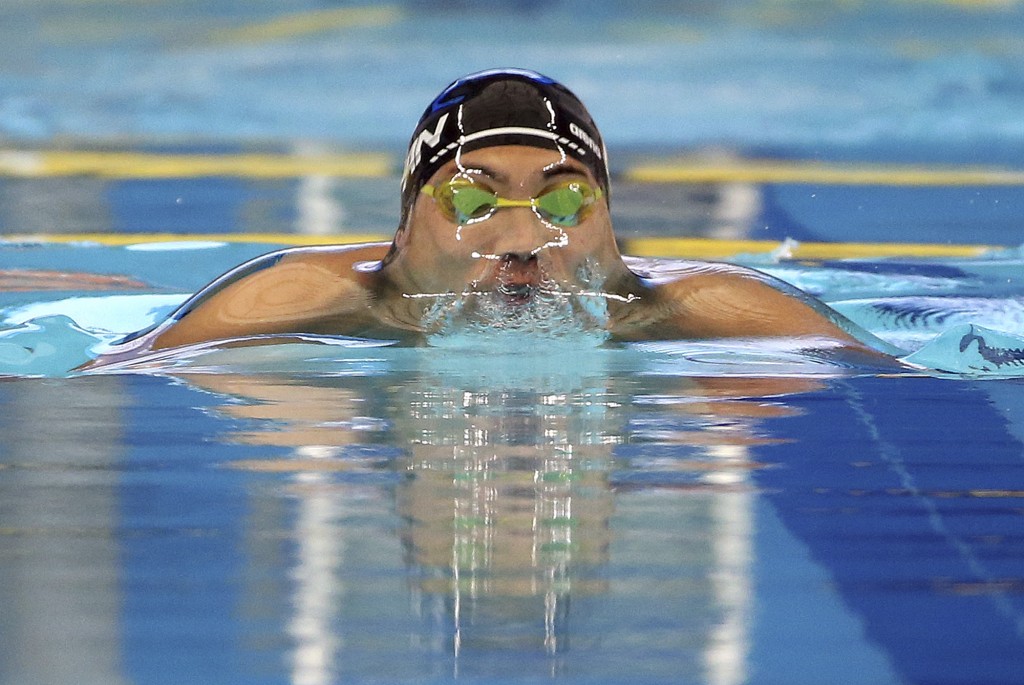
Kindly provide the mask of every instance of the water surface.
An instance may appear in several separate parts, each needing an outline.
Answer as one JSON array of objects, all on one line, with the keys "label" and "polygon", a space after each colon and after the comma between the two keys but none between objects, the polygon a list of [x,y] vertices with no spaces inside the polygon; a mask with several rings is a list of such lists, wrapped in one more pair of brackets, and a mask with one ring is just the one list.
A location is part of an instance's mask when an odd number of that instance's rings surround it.
[{"label": "water surface", "polygon": [[1015,683],[1024,667],[1021,536],[1023,406],[1018,381],[980,382],[921,377],[885,378],[857,375],[704,377],[675,373],[634,350],[595,350],[566,357],[451,360],[433,350],[364,350],[324,355],[321,346],[293,347],[274,358],[238,356],[171,375],[144,373],[53,379],[13,379],[1,384],[3,446],[0,461],[2,682],[438,682],[529,682],[557,677],[569,682],[812,683]]}]

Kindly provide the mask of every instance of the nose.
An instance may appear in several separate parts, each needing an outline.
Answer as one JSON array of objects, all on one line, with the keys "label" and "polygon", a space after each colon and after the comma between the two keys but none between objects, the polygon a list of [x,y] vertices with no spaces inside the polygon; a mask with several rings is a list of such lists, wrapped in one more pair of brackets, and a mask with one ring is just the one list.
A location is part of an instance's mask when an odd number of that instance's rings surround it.
[{"label": "nose", "polygon": [[529,207],[503,208],[487,221],[493,222],[493,254],[504,257],[513,257],[519,260],[528,261],[535,259],[541,251],[560,245],[560,236]]}]

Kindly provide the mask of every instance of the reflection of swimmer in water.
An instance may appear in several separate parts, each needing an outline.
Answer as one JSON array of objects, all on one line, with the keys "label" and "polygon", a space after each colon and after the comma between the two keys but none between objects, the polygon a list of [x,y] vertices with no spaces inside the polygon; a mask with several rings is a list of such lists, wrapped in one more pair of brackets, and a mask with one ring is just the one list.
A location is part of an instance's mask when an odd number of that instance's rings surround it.
[{"label": "reflection of swimmer in water", "polygon": [[427,108],[413,135],[403,175],[401,222],[392,243],[283,250],[255,259],[215,281],[154,329],[132,336],[111,352],[120,358],[172,347],[258,335],[345,335],[417,342],[454,324],[529,330],[558,319],[584,329],[603,329],[615,340],[678,339],[785,336],[828,338],[853,349],[868,349],[848,331],[853,326],[811,298],[758,272],[728,265],[690,262],[654,279],[630,269],[618,251],[610,220],[608,166],[601,136],[583,104],[562,85],[530,71],[500,70],[471,75],[447,87]]},{"label": "reflection of swimmer in water", "polygon": [[[271,374],[186,373],[177,377],[220,398],[206,408],[217,414],[243,419],[244,431],[223,435],[230,443],[291,446],[297,449],[229,462],[231,467],[253,472],[303,475],[287,486],[301,510],[338,512],[353,487],[393,499],[415,612],[423,621],[418,644],[451,648],[471,670],[475,659],[506,649],[530,652],[541,647],[551,656],[566,651],[575,634],[593,634],[585,598],[610,592],[609,576],[629,562],[631,548],[614,545],[613,514],[624,500],[627,520],[637,505],[656,508],[654,528],[672,520],[687,543],[670,554],[673,569],[710,567],[709,577],[735,579],[735,569],[716,548],[746,549],[748,532],[742,512],[751,472],[764,466],[749,446],[773,443],[767,423],[792,412],[785,396],[821,389],[821,381],[804,378],[684,378],[656,375],[644,377],[642,383],[603,366],[604,355],[577,355],[573,371],[508,378],[455,374],[427,363],[386,375],[340,375],[301,379]],[[715,585],[691,577],[672,590],[688,608],[687,628],[714,644],[713,627],[721,625],[734,601],[715,594]],[[691,493],[665,508],[664,498],[618,498],[624,491],[680,488]],[[319,536],[343,539],[345,521],[321,514],[298,518],[322,523]],[[651,466],[641,478],[616,479],[617,472],[634,458]],[[354,475],[401,474],[397,480],[347,480]],[[372,445],[404,445],[400,455]],[[651,446],[664,456],[651,462]],[[437,355],[416,355],[422,362]]]}]

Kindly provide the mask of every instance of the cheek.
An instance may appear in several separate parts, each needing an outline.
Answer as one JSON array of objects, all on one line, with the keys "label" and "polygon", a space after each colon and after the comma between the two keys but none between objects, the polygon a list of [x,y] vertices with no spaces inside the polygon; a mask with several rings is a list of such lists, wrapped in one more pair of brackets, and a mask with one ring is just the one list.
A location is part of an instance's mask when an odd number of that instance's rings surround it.
[{"label": "cheek", "polygon": [[476,250],[470,232],[446,220],[427,208],[418,207],[410,224],[410,233],[406,247],[409,256],[418,264],[431,267],[437,277],[442,279],[447,275],[455,275],[475,265],[479,260],[474,254]]},{"label": "cheek", "polygon": [[430,206],[420,203],[414,211],[410,225],[410,248],[424,256],[428,254],[442,254],[451,253],[458,245],[456,238],[457,227],[442,218]]},{"label": "cheek", "polygon": [[616,250],[615,240],[607,214],[591,217],[581,225],[573,228],[565,229],[566,242],[565,249],[566,254],[571,254],[578,257],[595,256],[604,256],[611,250]]}]

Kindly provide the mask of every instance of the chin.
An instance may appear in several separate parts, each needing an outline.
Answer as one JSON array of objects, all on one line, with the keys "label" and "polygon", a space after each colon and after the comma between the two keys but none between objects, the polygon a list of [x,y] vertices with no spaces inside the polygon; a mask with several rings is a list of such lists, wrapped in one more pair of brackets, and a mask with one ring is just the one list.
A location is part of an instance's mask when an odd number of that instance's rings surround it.
[{"label": "chin", "polygon": [[544,335],[562,335],[569,332],[604,331],[607,323],[607,308],[603,299],[585,296],[562,288],[552,281],[542,281],[535,284],[517,283],[502,283],[487,289],[475,289],[438,298],[423,316],[423,329],[430,335],[443,335],[473,331],[488,334],[503,332],[514,332]]}]

